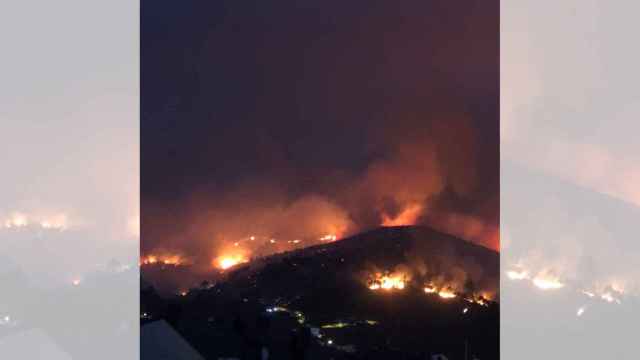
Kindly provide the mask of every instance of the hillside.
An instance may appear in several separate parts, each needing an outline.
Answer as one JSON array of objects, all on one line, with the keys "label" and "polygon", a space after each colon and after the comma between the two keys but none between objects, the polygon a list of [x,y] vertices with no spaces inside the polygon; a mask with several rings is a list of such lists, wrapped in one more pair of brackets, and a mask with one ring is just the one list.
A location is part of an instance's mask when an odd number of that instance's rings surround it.
[{"label": "hillside", "polygon": [[[361,358],[374,359],[400,356],[423,359],[425,354],[445,353],[452,359],[461,358],[466,343],[469,351],[481,358],[497,358],[499,341],[499,304],[488,299],[496,299],[499,280],[499,255],[493,251],[425,227],[393,227],[375,229],[337,242],[301,249],[260,259],[231,271],[226,279],[206,288],[194,289],[184,296],[179,297],[157,317],[169,316],[184,335],[202,353],[212,357],[238,354],[239,349],[247,346],[246,337],[238,335],[237,326],[239,320],[257,338],[264,339],[280,358],[286,359],[292,331],[300,332],[304,328],[315,329],[310,352],[319,358]],[[156,303],[154,313],[162,312]]]}]

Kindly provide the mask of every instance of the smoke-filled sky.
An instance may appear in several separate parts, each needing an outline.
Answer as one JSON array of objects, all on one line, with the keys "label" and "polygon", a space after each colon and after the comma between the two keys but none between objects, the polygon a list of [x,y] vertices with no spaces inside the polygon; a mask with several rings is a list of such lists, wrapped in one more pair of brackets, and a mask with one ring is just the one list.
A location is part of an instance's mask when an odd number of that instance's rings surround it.
[{"label": "smoke-filled sky", "polygon": [[402,215],[414,222],[431,225],[494,248],[498,248],[499,180],[499,1],[364,2],[324,1],[301,2],[290,0],[275,3],[228,1],[183,3],[178,7],[170,2],[142,2],[141,46],[142,125],[141,129],[142,253],[163,249],[210,255],[222,240],[258,232],[270,236],[300,237],[336,233],[342,236],[376,226]]}]

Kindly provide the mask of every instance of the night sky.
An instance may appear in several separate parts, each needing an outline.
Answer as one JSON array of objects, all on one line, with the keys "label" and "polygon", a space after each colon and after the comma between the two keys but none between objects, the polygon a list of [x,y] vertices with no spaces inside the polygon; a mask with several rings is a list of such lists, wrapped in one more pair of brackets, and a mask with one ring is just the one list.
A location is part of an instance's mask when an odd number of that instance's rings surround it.
[{"label": "night sky", "polygon": [[[403,192],[403,180],[411,183],[407,192],[420,189],[417,199],[427,201],[431,220],[441,213],[470,215],[495,228],[499,219],[499,1],[236,1],[142,1],[141,27],[141,145],[142,253],[161,247],[194,252],[202,246],[200,224],[220,222],[224,207],[231,202],[236,210],[229,217],[243,214],[242,203],[255,209],[261,202],[253,198],[276,199],[283,207],[312,193],[343,209],[351,221],[350,233],[378,225],[381,208],[391,213],[398,212],[406,201],[416,200]],[[425,191],[435,172],[442,185],[437,190]]]}]

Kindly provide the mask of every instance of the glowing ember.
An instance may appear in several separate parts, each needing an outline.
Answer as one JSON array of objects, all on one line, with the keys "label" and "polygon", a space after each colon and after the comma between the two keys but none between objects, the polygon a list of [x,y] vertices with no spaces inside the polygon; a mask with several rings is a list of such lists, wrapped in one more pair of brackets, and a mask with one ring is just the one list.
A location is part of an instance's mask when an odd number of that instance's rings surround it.
[{"label": "glowing ember", "polygon": [[421,214],[423,210],[423,205],[419,204],[412,204],[403,209],[399,214],[392,218],[389,215],[385,214],[382,215],[382,226],[397,226],[414,225]]},{"label": "glowing ember", "polygon": [[215,260],[215,264],[214,265],[218,268],[222,270],[226,270],[239,264],[247,262],[245,258],[240,255],[237,255],[233,256],[221,256]]},{"label": "glowing ember", "polygon": [[556,278],[552,277],[538,276],[533,280],[533,284],[537,287],[543,290],[554,290],[559,289],[564,287],[565,285]]}]

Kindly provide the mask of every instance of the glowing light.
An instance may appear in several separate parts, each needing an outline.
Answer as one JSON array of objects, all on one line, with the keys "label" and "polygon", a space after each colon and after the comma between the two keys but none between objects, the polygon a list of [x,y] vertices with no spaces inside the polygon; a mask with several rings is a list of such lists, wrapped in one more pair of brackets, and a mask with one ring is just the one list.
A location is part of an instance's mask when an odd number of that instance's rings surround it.
[{"label": "glowing light", "polygon": [[383,214],[381,224],[383,226],[397,226],[414,225],[423,211],[423,205],[419,204],[411,204],[406,207],[398,214],[392,218],[387,214]]},{"label": "glowing light", "polygon": [[142,263],[145,264],[154,264],[158,262],[157,257],[153,255],[150,255],[143,259]]},{"label": "glowing light", "polygon": [[36,217],[19,212],[15,212],[3,221],[3,227],[8,229],[15,228],[21,228],[33,225],[47,230],[57,230],[61,231],[65,230],[69,227],[67,215],[63,214],[59,214],[45,217],[40,216]]},{"label": "glowing light", "polygon": [[425,293],[436,293],[437,291],[438,290],[434,287],[430,285],[429,285],[424,288]]},{"label": "glowing light", "polygon": [[507,271],[506,274],[509,279],[514,280],[523,280],[528,278],[529,276],[527,272],[523,270],[524,271],[515,271],[511,270],[513,271]]},{"label": "glowing light", "polygon": [[321,241],[336,241],[337,239],[337,235],[333,234],[328,234],[318,239]]},{"label": "glowing light", "polygon": [[406,278],[402,274],[388,275],[381,276],[381,274],[377,274],[376,279],[375,279],[369,283],[369,289],[374,290],[382,289],[385,290],[403,290],[406,285]]},{"label": "glowing light", "polygon": [[595,294],[589,291],[587,291],[583,290],[582,293],[587,296],[591,298],[595,297]]},{"label": "glowing light", "polygon": [[128,222],[128,229],[129,235],[138,238],[140,237],[141,230],[140,232],[141,227],[140,222],[140,216],[139,214],[131,217]]},{"label": "glowing light", "polygon": [[552,277],[546,277],[541,275],[537,277],[533,280],[533,284],[540,289],[545,290],[556,290],[564,287],[565,285],[556,278]]},{"label": "glowing light", "polygon": [[468,312],[468,308],[464,308],[462,312],[464,314],[466,314]]},{"label": "glowing light", "polygon": [[79,279],[76,279],[72,280],[72,285],[77,286],[79,286],[81,284],[81,280]]},{"label": "glowing light", "polygon": [[609,292],[602,294],[601,297],[604,300],[610,303],[616,302],[616,303],[620,304],[621,302],[620,300],[616,298]]},{"label": "glowing light", "polygon": [[220,269],[222,270],[226,270],[235,266],[239,264],[247,262],[247,261],[243,256],[239,255],[235,255],[229,256],[224,255],[219,257],[215,260],[215,266]]},{"label": "glowing light", "polygon": [[445,290],[440,290],[438,293],[439,296],[444,299],[448,299],[455,298],[456,296],[456,295],[452,290],[448,289],[443,289]]},{"label": "glowing light", "polygon": [[576,315],[579,317],[583,315],[586,309],[585,307],[580,307],[577,311]]},{"label": "glowing light", "polygon": [[40,226],[45,229],[50,229],[63,230],[67,229],[68,225],[67,215],[61,214],[60,215],[49,217],[44,219],[40,222]]},{"label": "glowing light", "polygon": [[[436,294],[442,298],[445,299],[455,298],[457,296],[456,294],[451,287],[442,288],[438,289],[436,286],[432,285],[426,285],[424,288],[424,292],[428,294]],[[468,301],[472,301],[474,300],[470,300]]]},{"label": "glowing light", "polygon": [[151,254],[146,256],[141,259],[140,264],[143,265],[148,265],[159,264],[172,266],[176,266],[183,265],[186,261],[179,255],[175,254],[159,255],[155,255]]}]

